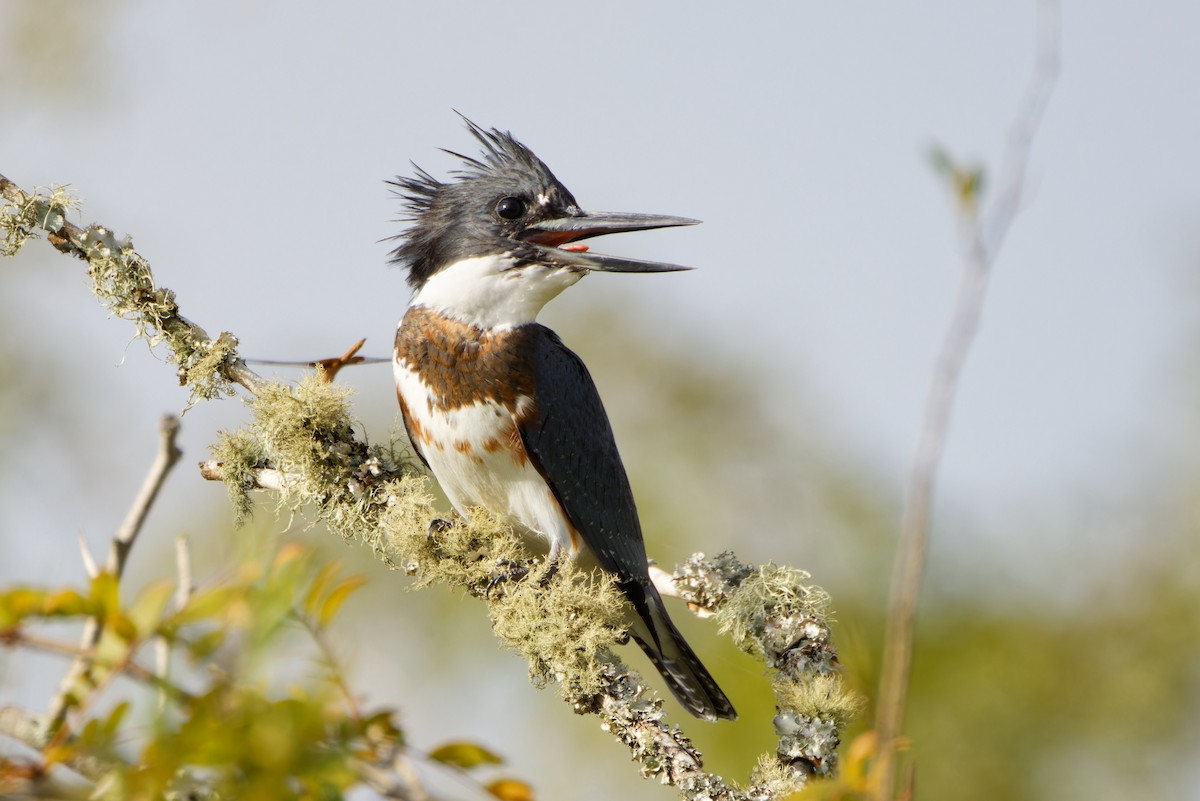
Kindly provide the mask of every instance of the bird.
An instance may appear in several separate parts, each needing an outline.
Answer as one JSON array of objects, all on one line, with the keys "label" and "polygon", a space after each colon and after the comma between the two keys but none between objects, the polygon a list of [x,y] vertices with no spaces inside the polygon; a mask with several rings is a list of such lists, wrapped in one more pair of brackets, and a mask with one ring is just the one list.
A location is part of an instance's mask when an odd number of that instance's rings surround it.
[{"label": "bird", "polygon": [[671,620],[649,575],[647,553],[632,490],[601,397],[583,361],[551,330],[535,321],[543,306],[591,272],[656,273],[691,269],[677,265],[593,253],[581,240],[606,234],[693,225],[699,220],[665,215],[586,212],[542,160],[510,134],[463,119],[481,150],[479,157],[444,150],[463,164],[443,182],[413,163],[414,175],[388,182],[405,205],[400,243],[390,254],[391,261],[405,267],[413,296],[396,332],[393,371],[404,425],[417,454],[432,473],[457,513],[468,521],[472,508],[484,508],[522,532],[546,540],[551,571],[564,559],[586,554],[611,576],[632,609],[630,633],[661,674],[670,691],[690,713],[703,720],[736,719],[734,707]]}]

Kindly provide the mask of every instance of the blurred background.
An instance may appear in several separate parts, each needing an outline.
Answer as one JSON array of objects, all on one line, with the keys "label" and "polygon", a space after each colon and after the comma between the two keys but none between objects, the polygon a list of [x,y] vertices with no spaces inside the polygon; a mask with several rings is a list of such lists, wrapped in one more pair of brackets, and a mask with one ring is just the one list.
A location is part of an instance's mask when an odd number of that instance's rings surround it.
[{"label": "blurred background", "polygon": [[[334,356],[365,336],[367,353],[384,357],[409,296],[402,273],[384,265],[400,209],[382,182],[417,163],[440,177],[456,163],[437,148],[474,151],[455,109],[483,125],[510,130],[549,164],[585,208],[677,214],[704,219],[704,226],[603,240],[597,250],[697,266],[693,273],[661,276],[595,276],[550,305],[543,317],[589,364],[609,409],[642,510],[651,556],[670,567],[697,549],[803,566],[835,599],[838,643],[849,679],[873,693],[898,508],[934,355],[948,321],[960,266],[951,199],[926,158],[935,142],[963,162],[994,168],[1033,59],[1034,3],[759,4],[339,3],[11,0],[0,7],[0,172],[27,189],[65,182],[84,204],[80,218],[129,234],[191,320],[239,336],[246,357],[304,360]],[[1104,0],[1064,4],[1060,80],[1033,153],[1027,201],[997,266],[980,334],[965,373],[940,481],[933,547],[920,616],[909,724],[920,798],[1175,798],[1200,796],[1200,576],[1197,436],[1200,82],[1200,6],[1176,1],[1140,6]],[[186,405],[170,367],[93,301],[81,265],[37,241],[0,268],[0,584],[82,581],[79,537],[102,554],[153,458],[157,416]],[[296,526],[284,536],[311,538],[373,579],[351,603],[340,643],[353,685],[373,703],[397,706],[415,747],[468,737],[495,750],[545,798],[673,797],[673,792],[638,779],[622,748],[550,693],[530,689],[520,660],[497,649],[480,606],[438,589],[412,593],[365,550]],[[239,399],[200,404],[183,417],[184,463],[169,481],[129,567],[132,580],[169,573],[174,537],[190,534],[201,579],[230,555],[237,537],[223,487],[203,482],[194,469],[219,430],[246,422]],[[770,692],[758,669],[702,623],[685,620],[687,634],[744,715],[736,725],[694,727],[710,769],[744,780],[756,754],[772,746]],[[387,365],[348,369],[338,380],[357,388],[356,413],[373,442],[401,435]],[[39,706],[54,693],[64,661],[0,651],[0,702]],[[275,525],[265,504],[255,525]]]}]

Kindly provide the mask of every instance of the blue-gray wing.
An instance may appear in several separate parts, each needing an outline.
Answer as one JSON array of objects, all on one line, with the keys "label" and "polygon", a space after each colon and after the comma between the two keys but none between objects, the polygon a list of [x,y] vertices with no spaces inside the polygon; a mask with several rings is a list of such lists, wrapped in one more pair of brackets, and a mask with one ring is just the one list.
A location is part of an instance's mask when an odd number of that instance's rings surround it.
[{"label": "blue-gray wing", "polygon": [[534,410],[520,421],[520,433],[529,457],[549,485],[569,519],[602,568],[617,575],[618,579],[645,581],[647,574],[647,559],[635,503],[607,416],[594,383],[583,362],[550,330],[538,325],[537,347],[532,348],[536,401]]},{"label": "blue-gray wing", "polygon": [[527,454],[561,504],[567,516],[603,569],[612,573],[637,615],[629,632],[657,667],[673,694],[694,715],[711,720],[736,718],[736,710],[669,618],[661,598],[649,579],[645,549],[633,496],[607,416],[595,386],[583,362],[550,331],[538,325],[536,343],[528,352],[533,360],[535,408],[518,423]]}]

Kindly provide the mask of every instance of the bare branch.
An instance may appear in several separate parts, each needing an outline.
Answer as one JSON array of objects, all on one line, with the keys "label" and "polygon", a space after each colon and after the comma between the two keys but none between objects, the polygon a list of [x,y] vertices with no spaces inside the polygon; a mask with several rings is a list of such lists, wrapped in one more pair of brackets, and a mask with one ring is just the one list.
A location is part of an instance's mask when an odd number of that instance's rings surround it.
[{"label": "bare branch", "polygon": [[165,415],[160,419],[159,430],[160,436],[158,453],[138,495],[116,535],[113,537],[105,569],[118,578],[122,576],[129,553],[167,476],[182,454],[176,444],[180,423],[177,416]]},{"label": "bare branch", "polygon": [[[179,611],[185,608],[192,593],[191,563],[187,535],[180,535],[176,540],[176,556],[177,586],[174,599],[175,610]],[[160,636],[155,638],[155,673],[161,681],[166,682],[170,667],[171,645],[166,637]],[[166,708],[167,694],[160,691],[158,699],[158,709],[160,713]]]},{"label": "bare branch", "polygon": [[391,363],[391,358],[359,356],[358,352],[366,342],[365,338],[359,340],[353,345],[341,356],[307,361],[276,360],[262,359],[247,359],[248,363],[263,365],[298,367],[304,367],[319,370],[323,381],[332,382],[343,367],[367,364]]},{"label": "bare branch", "polygon": [[[0,733],[5,735],[37,751],[41,751],[49,741],[48,718],[17,707],[0,707]],[[69,768],[92,782],[99,782],[112,771],[112,764],[96,758],[87,756],[72,755],[66,763]]]},{"label": "bare branch", "polygon": [[1020,211],[1031,146],[1058,76],[1060,43],[1060,10],[1058,0],[1039,0],[1037,53],[1034,68],[1021,103],[1008,134],[1002,166],[1002,190],[987,215],[980,219],[964,213],[967,237],[962,274],[955,309],[933,372],[920,435],[908,479],[900,537],[894,568],[876,722],[882,766],[877,790],[882,797],[891,797],[894,780],[894,745],[902,726],[911,665],[915,617],[930,535],[937,472],[945,444],[961,372],[978,327],[988,280],[1008,230]]},{"label": "bare branch", "polygon": [[79,543],[81,551],[81,557],[83,561],[86,574],[91,579],[96,578],[100,572],[99,568],[84,536],[80,534],[79,539]]},{"label": "bare branch", "polygon": [[[0,635],[0,644],[34,651],[71,657],[77,660],[90,660],[94,666],[110,670],[142,683],[164,690],[173,698],[186,701],[190,696],[187,692],[164,681],[154,673],[131,659],[113,661],[97,659],[91,649],[31,634],[21,630],[9,630]],[[47,714],[46,721],[51,720]],[[48,731],[47,736],[53,733]]]},{"label": "bare branch", "polygon": [[[130,551],[142,528],[146,517],[167,476],[182,454],[176,444],[179,427],[178,417],[167,415],[160,420],[158,452],[145,481],[120,528],[112,540],[105,570],[119,580],[123,573]],[[85,624],[81,640],[81,652],[69,669],[50,705],[48,716],[52,733],[61,727],[74,701],[74,693],[82,680],[89,680],[94,663],[92,651],[104,632],[102,622],[96,617],[90,617]]]},{"label": "bare branch", "polygon": [[177,587],[174,600],[176,611],[182,610],[186,606],[194,588],[192,580],[191,563],[188,538],[185,533],[176,539],[176,555]]}]

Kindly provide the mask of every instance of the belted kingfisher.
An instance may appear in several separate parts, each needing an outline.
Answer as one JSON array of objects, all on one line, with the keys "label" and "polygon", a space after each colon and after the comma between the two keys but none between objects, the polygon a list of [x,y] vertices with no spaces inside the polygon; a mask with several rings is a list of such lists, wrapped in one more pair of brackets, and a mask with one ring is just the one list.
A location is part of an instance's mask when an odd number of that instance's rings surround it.
[{"label": "belted kingfisher", "polygon": [[443,183],[415,165],[416,175],[390,181],[406,204],[410,224],[391,259],[408,268],[408,281],[414,293],[395,340],[394,367],[400,407],[410,440],[458,513],[465,518],[478,506],[549,542],[549,563],[585,550],[613,577],[635,613],[630,633],[654,663],[675,696],[695,716],[709,720],[737,718],[733,706],[672,623],[648,575],[647,556],[633,495],[600,396],[583,362],[550,330],[535,321],[544,305],[591,271],[650,273],[689,269],[681,266],[590,253],[578,240],[605,234],[696,224],[697,220],[671,216],[584,212],[571,193],[534,153],[507,133],[465,122],[482,149],[481,159],[445,151],[463,160],[464,167]]}]

